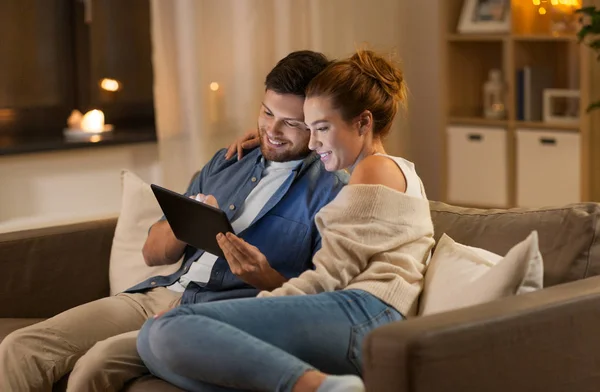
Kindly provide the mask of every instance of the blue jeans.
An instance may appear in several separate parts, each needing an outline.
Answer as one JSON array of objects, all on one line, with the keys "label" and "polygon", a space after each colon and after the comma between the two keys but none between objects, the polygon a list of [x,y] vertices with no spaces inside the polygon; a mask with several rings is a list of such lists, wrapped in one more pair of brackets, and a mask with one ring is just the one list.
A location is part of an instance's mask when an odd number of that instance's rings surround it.
[{"label": "blue jeans", "polygon": [[158,319],[150,319],[143,326],[138,337],[137,345],[140,356],[153,374],[189,391],[226,391],[239,390],[290,391],[306,370],[316,369],[331,374],[360,374],[362,365],[361,344],[367,333],[383,324],[403,319],[401,314],[369,293],[359,290],[346,290],[314,295],[240,299],[181,306],[168,312]]}]

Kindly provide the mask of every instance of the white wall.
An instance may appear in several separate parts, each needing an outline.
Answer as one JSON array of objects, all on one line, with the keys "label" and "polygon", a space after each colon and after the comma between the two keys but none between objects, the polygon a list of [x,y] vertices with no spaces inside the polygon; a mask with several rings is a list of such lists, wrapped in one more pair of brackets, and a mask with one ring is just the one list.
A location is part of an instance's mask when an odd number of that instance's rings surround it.
[{"label": "white wall", "polygon": [[75,221],[119,215],[121,188],[120,177],[121,169],[130,169],[147,182],[161,182],[156,143],[145,143],[136,145],[92,148],[54,152],[37,153],[0,157],[0,232],[47,225],[71,221]]},{"label": "white wall", "polygon": [[447,0],[422,0],[418,1],[400,0],[401,10],[399,17],[399,23],[401,27],[401,43],[399,49],[408,86],[410,90],[409,98],[408,123],[410,146],[407,158],[414,162],[417,170],[424,183],[428,198],[432,200],[438,200],[441,196],[441,174],[443,169],[441,157],[443,145],[440,137],[441,115],[441,106],[440,87],[442,82],[441,31],[439,9],[439,2]]},{"label": "white wall", "polygon": [[[215,148],[224,146],[237,135],[255,126],[264,88],[264,78],[276,62],[293,50],[310,49],[322,52],[331,58],[346,58],[364,43],[381,52],[396,51],[404,58],[402,51],[398,50],[404,29],[405,19],[412,17],[399,12],[406,0],[221,0],[170,1],[153,0],[152,4],[155,89],[158,134],[161,140],[160,153],[168,187],[186,183],[190,174],[213,154]],[[409,150],[406,126],[400,118],[395,124],[386,145],[389,153],[405,156]],[[208,87],[211,82],[218,82],[220,87],[218,93],[212,93]],[[207,121],[211,112],[216,113],[212,121]]]},{"label": "white wall", "polygon": [[[414,162],[427,190],[430,199],[438,199],[440,194],[441,152],[442,148],[439,136],[440,107],[439,86],[441,82],[440,34],[438,0],[381,0],[375,1],[355,0],[347,4],[353,8],[342,13],[354,27],[350,38],[328,23],[337,13],[333,3],[318,3],[323,24],[328,26],[313,49],[322,50],[332,57],[340,57],[351,54],[356,45],[367,41],[374,49],[385,51],[394,50],[400,57],[410,91],[408,117],[399,120],[387,144],[389,153],[403,155]],[[120,204],[120,169],[126,168],[134,171],[147,182],[161,182],[157,145],[152,143],[133,146],[120,146],[0,157],[0,231],[71,220],[81,220],[118,213]],[[248,64],[230,70],[235,76],[234,86],[239,86],[241,78],[249,78],[246,88],[258,91],[252,102],[237,102],[249,113],[234,125],[240,133],[254,125],[264,74],[273,64],[265,64],[266,58],[273,58],[272,54],[253,65],[262,72],[259,78],[242,71]],[[233,134],[210,135],[211,140],[203,139],[203,144],[219,147],[223,147]],[[207,66],[211,80],[225,81],[224,67],[218,72]],[[218,26],[208,23],[203,30],[220,31]],[[232,105],[231,110],[238,110],[237,105]],[[291,46],[286,51],[300,48]],[[247,43],[245,39],[239,38],[240,42]],[[169,142],[162,140],[163,147]]]}]

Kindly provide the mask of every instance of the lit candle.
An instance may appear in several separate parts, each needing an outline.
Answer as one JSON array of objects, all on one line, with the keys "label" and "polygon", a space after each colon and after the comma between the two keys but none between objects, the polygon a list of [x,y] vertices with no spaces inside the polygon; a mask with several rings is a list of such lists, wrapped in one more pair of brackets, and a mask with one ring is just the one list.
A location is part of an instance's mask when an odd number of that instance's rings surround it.
[{"label": "lit candle", "polygon": [[210,91],[208,95],[208,117],[211,124],[215,124],[219,122],[220,113],[220,90],[219,92],[220,87],[217,82],[211,82],[209,88],[210,86]]},{"label": "lit candle", "polygon": [[83,117],[81,123],[81,129],[86,132],[97,133],[104,131],[104,114],[102,111],[94,109],[86,113]]}]

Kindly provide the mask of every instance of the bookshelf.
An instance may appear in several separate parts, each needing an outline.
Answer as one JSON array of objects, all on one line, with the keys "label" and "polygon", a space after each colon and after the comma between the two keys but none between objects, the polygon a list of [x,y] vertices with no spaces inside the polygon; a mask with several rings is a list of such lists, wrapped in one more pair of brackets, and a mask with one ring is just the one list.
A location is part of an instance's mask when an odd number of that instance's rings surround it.
[{"label": "bookshelf", "polygon": [[[441,137],[443,141],[442,196],[444,201],[456,205],[507,208],[520,206],[533,207],[583,201],[600,201],[600,113],[586,113],[585,109],[592,100],[600,98],[600,66],[591,50],[586,46],[578,44],[575,34],[556,36],[549,32],[548,19],[540,16],[532,0],[511,0],[511,32],[487,34],[482,33],[464,34],[456,32],[464,0],[439,0],[442,31],[442,53],[443,69]],[[518,71],[529,67],[533,73],[541,67],[551,69],[544,88],[580,90],[579,121],[575,123],[545,122],[538,116],[523,116],[523,80]],[[488,119],[483,116],[484,97],[482,88],[491,69],[500,69],[504,80],[506,116],[502,119]],[[600,0],[582,0],[582,6],[595,5],[600,7]],[[477,146],[461,145],[465,137]],[[556,194],[565,196],[552,198],[552,186],[556,186]],[[494,186],[503,196],[494,198]],[[534,93],[527,93],[537,97],[540,108],[543,100]],[[465,178],[473,178],[472,184],[465,182]],[[533,144],[533,151],[525,150]]]}]

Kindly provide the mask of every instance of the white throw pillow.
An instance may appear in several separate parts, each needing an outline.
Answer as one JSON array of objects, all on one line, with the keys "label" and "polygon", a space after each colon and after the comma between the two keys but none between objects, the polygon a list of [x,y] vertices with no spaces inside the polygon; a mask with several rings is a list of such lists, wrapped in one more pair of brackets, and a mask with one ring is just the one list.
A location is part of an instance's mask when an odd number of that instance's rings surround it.
[{"label": "white throw pillow", "polygon": [[181,260],[174,265],[150,267],[145,264],[142,253],[142,248],[147,237],[148,231],[152,224],[162,217],[162,212],[149,185],[130,171],[123,170],[121,174],[122,186],[122,200],[121,209],[114,235],[110,258],[109,273],[110,293],[113,295],[123,291],[153,276],[160,275],[168,275],[176,271],[180,266]]},{"label": "white throw pillow", "polygon": [[445,234],[439,240],[425,275],[424,289],[420,299],[419,308],[419,315],[426,315],[460,308],[488,302],[505,297],[537,290],[543,288],[543,260],[539,251],[537,231],[533,231],[525,240],[516,245],[503,257],[482,249],[467,246],[457,243]]}]

